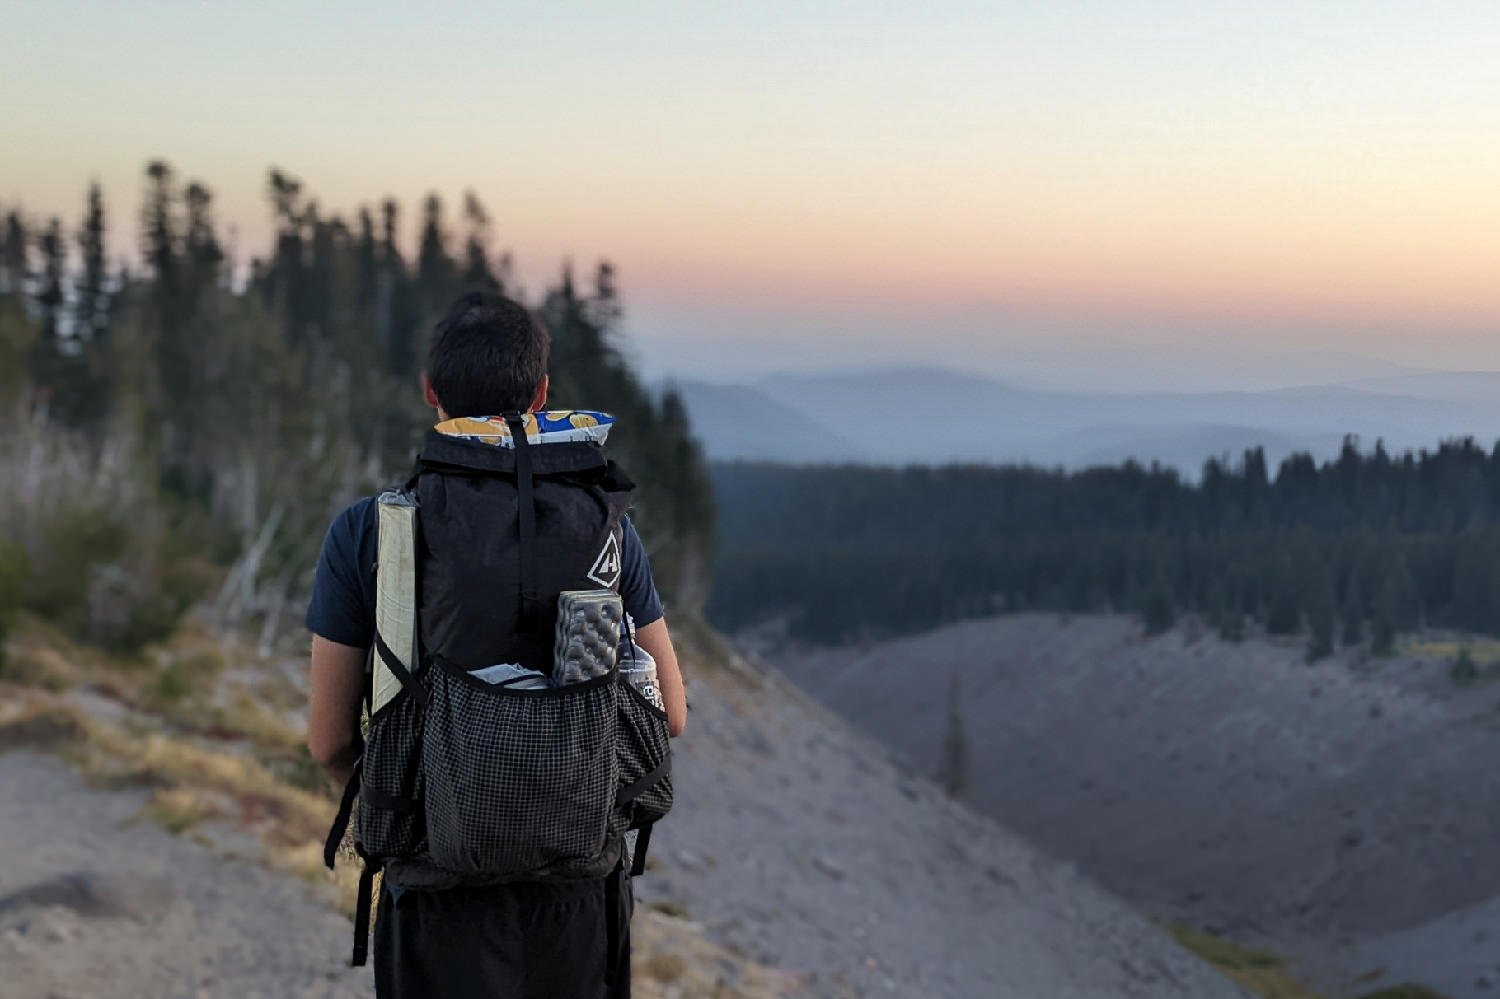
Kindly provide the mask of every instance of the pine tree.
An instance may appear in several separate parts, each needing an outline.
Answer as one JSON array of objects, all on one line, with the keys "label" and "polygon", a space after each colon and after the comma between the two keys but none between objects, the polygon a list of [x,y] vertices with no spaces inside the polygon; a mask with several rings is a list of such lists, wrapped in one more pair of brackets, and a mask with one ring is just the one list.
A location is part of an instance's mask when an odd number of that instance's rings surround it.
[{"label": "pine tree", "polygon": [[443,225],[443,207],[440,197],[434,193],[427,196],[423,204],[423,218],[417,263],[417,286],[423,324],[435,320],[457,296],[459,284],[456,264],[447,251],[448,237]]},{"label": "pine tree", "polygon": [[1453,683],[1460,686],[1469,686],[1476,682],[1479,676],[1479,671],[1469,647],[1465,645],[1460,648],[1458,656],[1450,669],[1450,677]]},{"label": "pine tree", "polygon": [[143,201],[141,226],[142,240],[142,256],[149,269],[160,297],[170,297],[176,290],[178,247],[179,240],[175,218],[176,193],[173,170],[164,161],[156,160],[149,163],[146,170],[147,188]]},{"label": "pine tree", "polygon": [[212,193],[204,184],[195,181],[188,184],[184,192],[186,212],[185,257],[194,271],[195,284],[214,284],[218,281],[219,269],[225,258],[224,252],[217,239],[212,220]]},{"label": "pine tree", "polygon": [[1277,562],[1270,579],[1271,593],[1265,622],[1267,633],[1274,635],[1293,635],[1301,628],[1302,614],[1299,580],[1288,556],[1283,555]]},{"label": "pine tree", "polygon": [[1146,634],[1153,636],[1165,633],[1175,624],[1175,613],[1170,593],[1164,581],[1159,579],[1148,589],[1143,611]]},{"label": "pine tree", "polygon": [[413,354],[412,345],[406,337],[408,331],[403,328],[398,331],[398,317],[397,306],[398,290],[404,285],[404,264],[398,246],[399,204],[394,198],[386,198],[381,203],[381,228],[377,292],[375,307],[377,341],[384,349],[387,372],[398,375],[409,370]]},{"label": "pine tree", "polygon": [[35,298],[40,313],[42,338],[55,350],[62,352],[66,334],[64,314],[65,295],[64,286],[66,251],[60,219],[53,217],[38,242],[43,266],[40,286]]},{"label": "pine tree", "polygon": [[1340,613],[1342,628],[1339,644],[1347,648],[1359,645],[1363,639],[1363,627],[1365,616],[1358,573],[1350,573],[1346,594]]},{"label": "pine tree", "polygon": [[102,335],[108,325],[110,308],[105,238],[106,228],[102,191],[98,182],[92,182],[88,190],[84,222],[77,233],[82,266],[77,287],[76,304],[75,333],[82,341],[91,341]]},{"label": "pine tree", "polygon": [[965,731],[961,707],[961,684],[957,678],[950,675],[948,690],[948,706],[947,725],[943,741],[940,769],[940,780],[946,792],[955,799],[967,798],[971,789],[971,768],[970,749]]},{"label": "pine tree", "polygon": [[613,264],[607,260],[602,260],[596,269],[594,293],[588,305],[589,320],[607,337],[617,331],[623,316],[623,310],[619,297],[616,272]]},{"label": "pine tree", "polygon": [[368,329],[373,326],[379,285],[379,252],[376,240],[374,218],[368,206],[362,204],[357,215],[357,231],[355,247],[354,311],[359,323]]},{"label": "pine tree", "polygon": [[1394,593],[1388,580],[1381,587],[1373,606],[1371,621],[1371,653],[1377,656],[1387,656],[1393,653],[1397,618]]},{"label": "pine tree", "polygon": [[29,261],[30,253],[30,236],[24,220],[19,211],[12,209],[6,216],[3,230],[0,234],[0,297],[11,296],[18,298],[25,294],[30,275]]},{"label": "pine tree", "polygon": [[491,267],[489,256],[489,245],[491,238],[491,218],[482,203],[473,191],[466,191],[464,197],[464,217],[468,228],[465,243],[465,259],[462,283],[466,289],[498,293],[504,293],[504,286]]},{"label": "pine tree", "polygon": [[1308,661],[1313,662],[1331,655],[1334,650],[1335,596],[1331,575],[1325,563],[1319,557],[1309,573],[1305,603],[1309,632]]}]

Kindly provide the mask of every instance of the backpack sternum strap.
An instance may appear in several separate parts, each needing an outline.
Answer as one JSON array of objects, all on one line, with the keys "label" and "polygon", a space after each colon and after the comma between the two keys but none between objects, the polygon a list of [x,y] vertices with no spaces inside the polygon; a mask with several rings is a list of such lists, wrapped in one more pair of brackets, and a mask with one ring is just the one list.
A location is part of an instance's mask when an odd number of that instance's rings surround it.
[{"label": "backpack sternum strap", "polygon": [[[374,644],[380,660],[406,691],[420,703],[425,706],[427,702],[427,693],[424,687],[419,683],[377,631],[374,636]],[[372,708],[372,715],[379,708]]]}]

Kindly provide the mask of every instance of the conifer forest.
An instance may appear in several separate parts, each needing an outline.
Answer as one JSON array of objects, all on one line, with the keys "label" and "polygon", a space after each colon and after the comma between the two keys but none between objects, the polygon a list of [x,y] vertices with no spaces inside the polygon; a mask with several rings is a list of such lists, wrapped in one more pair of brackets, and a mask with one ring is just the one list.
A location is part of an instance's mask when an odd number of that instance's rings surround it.
[{"label": "conifer forest", "polygon": [[[297,179],[280,169],[267,172],[265,209],[276,223],[273,243],[244,258],[218,222],[212,190],[161,161],[145,168],[139,218],[118,217],[97,185],[86,191],[77,220],[31,217],[23,204],[0,205],[0,469],[0,624],[22,606],[82,639],[127,652],[166,634],[190,607],[203,606],[223,624],[261,629],[266,641],[297,623],[326,525],[342,505],[403,476],[433,415],[423,407],[417,381],[432,324],[458,295],[471,289],[509,293],[538,311],[553,334],[551,406],[603,409],[618,417],[610,448],[639,485],[634,516],[666,597],[688,607],[703,601],[714,513],[705,471],[679,397],[646,389],[618,350],[623,303],[613,266],[603,261],[581,277],[564,264],[552,286],[529,298],[516,284],[509,253],[499,252],[491,211],[470,193],[456,211],[432,194],[411,219],[393,198],[363,207],[351,218],[325,212]],[[134,253],[111,255],[124,233],[137,243]]]},{"label": "conifer forest", "polygon": [[1210,458],[1196,482],[1171,469],[1132,463],[1073,472],[1021,467],[799,468],[746,463],[716,465],[712,473],[722,513],[711,618],[732,629],[778,619],[794,637],[826,644],[920,631],[953,620],[1014,610],[1138,613],[1151,633],[1165,630],[1184,614],[1196,615],[1232,641],[1254,626],[1272,635],[1304,635],[1310,659],[1356,644],[1387,653],[1398,634],[1428,626],[1500,634],[1500,445],[1489,451],[1471,439],[1452,440],[1420,453],[1389,454],[1379,442],[1367,450],[1348,438],[1337,458],[1320,464],[1307,454],[1293,454],[1272,471],[1259,447],[1234,460]]}]

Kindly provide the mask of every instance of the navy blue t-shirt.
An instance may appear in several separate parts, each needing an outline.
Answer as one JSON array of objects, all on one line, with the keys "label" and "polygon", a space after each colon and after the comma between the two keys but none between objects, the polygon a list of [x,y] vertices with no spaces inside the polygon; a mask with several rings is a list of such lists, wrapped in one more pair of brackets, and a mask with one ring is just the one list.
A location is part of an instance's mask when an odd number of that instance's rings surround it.
[{"label": "navy blue t-shirt", "polygon": [[[361,648],[370,647],[375,630],[376,577],[375,567],[378,535],[376,498],[368,497],[354,503],[334,519],[326,535],[316,572],[306,623],[311,632],[335,643]],[[663,608],[651,574],[650,564],[638,535],[627,515],[622,521],[621,572],[618,587],[624,608],[638,629],[663,617]]]}]

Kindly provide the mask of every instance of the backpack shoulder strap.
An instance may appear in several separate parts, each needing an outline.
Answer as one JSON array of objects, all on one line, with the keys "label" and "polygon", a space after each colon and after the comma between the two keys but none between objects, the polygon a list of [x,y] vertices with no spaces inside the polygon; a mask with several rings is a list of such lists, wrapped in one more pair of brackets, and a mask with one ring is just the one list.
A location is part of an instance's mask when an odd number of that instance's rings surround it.
[{"label": "backpack shoulder strap", "polygon": [[426,691],[414,678],[419,668],[417,613],[417,501],[415,493],[405,490],[388,490],[377,499],[378,525],[374,657],[371,679],[370,710],[372,718],[404,688],[420,701],[425,702]]}]

